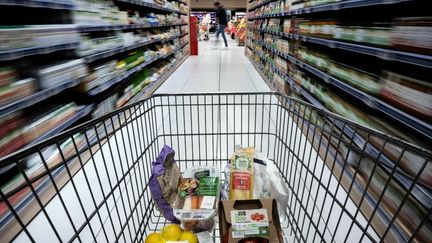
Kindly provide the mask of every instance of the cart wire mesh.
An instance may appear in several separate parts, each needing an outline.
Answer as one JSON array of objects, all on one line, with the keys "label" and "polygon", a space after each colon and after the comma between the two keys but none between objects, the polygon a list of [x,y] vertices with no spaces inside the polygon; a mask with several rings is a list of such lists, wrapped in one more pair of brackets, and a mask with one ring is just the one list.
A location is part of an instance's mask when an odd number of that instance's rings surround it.
[{"label": "cart wire mesh", "polygon": [[[148,184],[152,169],[152,165],[165,143],[176,150],[175,159],[182,172],[187,168],[202,165],[217,166],[222,172],[237,145],[251,146],[265,154],[277,167],[289,190],[288,207],[280,215],[285,242],[364,242],[429,241],[432,234],[431,211],[432,157],[430,152],[385,135],[293,98],[276,93],[203,93],[199,94],[182,94],[156,95],[74,128],[54,137],[1,159],[0,170],[2,181],[0,192],[0,242],[143,242],[148,234],[161,230],[167,223],[152,200]],[[216,225],[212,235],[213,242],[220,242],[219,232]]]}]

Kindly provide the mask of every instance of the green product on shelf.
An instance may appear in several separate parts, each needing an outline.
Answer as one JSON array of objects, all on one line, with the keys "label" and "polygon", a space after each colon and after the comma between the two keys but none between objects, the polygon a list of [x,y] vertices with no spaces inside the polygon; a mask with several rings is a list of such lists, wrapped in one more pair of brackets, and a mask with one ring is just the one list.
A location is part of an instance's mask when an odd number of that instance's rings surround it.
[{"label": "green product on shelf", "polygon": [[127,69],[130,69],[136,66],[145,61],[144,55],[144,51],[142,50],[137,50],[137,51],[130,53],[128,57],[126,57],[122,62],[126,63]]},{"label": "green product on shelf", "polygon": [[329,67],[329,74],[337,78],[339,78],[358,88],[371,94],[378,95],[382,85],[378,82],[380,77],[376,77],[370,74],[365,73],[352,67],[344,67],[343,65],[332,63]]}]

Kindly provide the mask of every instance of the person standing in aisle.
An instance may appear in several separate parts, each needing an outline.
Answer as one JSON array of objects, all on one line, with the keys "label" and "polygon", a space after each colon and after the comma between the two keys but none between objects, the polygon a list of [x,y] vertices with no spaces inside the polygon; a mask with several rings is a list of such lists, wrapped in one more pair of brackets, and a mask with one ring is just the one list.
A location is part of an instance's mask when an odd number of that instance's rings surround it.
[{"label": "person standing in aisle", "polygon": [[205,12],[204,12],[202,24],[203,24],[204,27],[205,25],[205,35],[204,40],[209,40],[209,31],[211,20],[210,14],[209,14]]},{"label": "person standing in aisle", "polygon": [[219,34],[221,34],[225,44],[225,47],[228,47],[227,40],[225,35],[225,31],[227,24],[227,16],[225,8],[219,2],[215,1],[213,5],[214,5],[216,12],[216,16],[219,22],[218,24],[218,28],[216,33],[216,37],[218,40]]}]

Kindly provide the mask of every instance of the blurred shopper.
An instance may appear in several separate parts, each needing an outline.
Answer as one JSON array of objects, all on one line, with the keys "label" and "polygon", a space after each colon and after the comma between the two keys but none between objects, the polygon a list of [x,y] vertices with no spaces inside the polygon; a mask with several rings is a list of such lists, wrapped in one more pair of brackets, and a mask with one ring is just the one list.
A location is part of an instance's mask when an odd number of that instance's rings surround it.
[{"label": "blurred shopper", "polygon": [[205,32],[204,39],[205,41],[209,40],[209,31],[211,22],[211,18],[210,14],[209,14],[205,12],[204,13],[202,23],[203,26],[202,27]]},{"label": "blurred shopper", "polygon": [[228,47],[227,42],[227,40],[225,34],[225,29],[227,25],[227,17],[225,8],[219,2],[215,1],[213,5],[214,5],[216,12],[216,16],[219,22],[218,23],[218,28],[216,33],[216,37],[218,40],[219,34],[221,34],[225,44],[225,47]]}]

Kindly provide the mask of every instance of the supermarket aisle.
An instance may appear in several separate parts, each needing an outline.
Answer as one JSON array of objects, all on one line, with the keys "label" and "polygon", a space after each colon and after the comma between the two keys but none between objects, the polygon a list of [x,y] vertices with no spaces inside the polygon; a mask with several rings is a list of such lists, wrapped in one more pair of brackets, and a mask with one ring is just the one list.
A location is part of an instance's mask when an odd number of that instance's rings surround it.
[{"label": "supermarket aisle", "polygon": [[210,41],[206,42],[203,41],[199,42],[199,56],[190,56],[155,93],[177,93],[200,92],[235,91],[270,91],[267,85],[254,68],[244,53],[244,48],[237,45],[235,41],[229,39],[229,47],[224,49],[222,38],[218,42],[213,34]]}]

